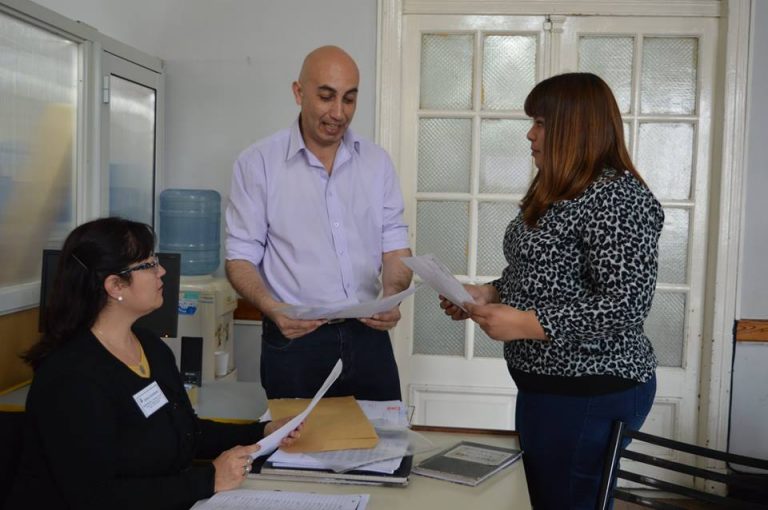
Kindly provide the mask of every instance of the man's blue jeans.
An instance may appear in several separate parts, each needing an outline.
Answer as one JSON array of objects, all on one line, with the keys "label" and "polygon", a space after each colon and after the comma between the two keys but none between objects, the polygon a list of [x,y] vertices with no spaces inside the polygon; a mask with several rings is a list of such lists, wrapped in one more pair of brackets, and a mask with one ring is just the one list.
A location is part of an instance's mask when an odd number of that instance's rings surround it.
[{"label": "man's blue jeans", "polygon": [[261,362],[260,367],[262,384],[269,398],[311,398],[317,392],[339,358],[343,360],[343,371],[339,378],[329,390],[325,396],[344,396],[351,395],[360,400],[397,400],[401,399],[399,376],[388,332],[372,329],[357,320],[352,319],[333,324],[325,324],[313,332],[293,340],[286,339],[273,322],[265,318],[263,325]]},{"label": "man's blue jeans", "polygon": [[609,440],[614,420],[622,420],[632,430],[639,430],[651,408],[656,390],[656,376],[648,381],[623,391],[597,396],[567,396],[519,391],[516,405],[516,427],[519,432],[529,493],[535,510],[594,509],[600,485]]}]

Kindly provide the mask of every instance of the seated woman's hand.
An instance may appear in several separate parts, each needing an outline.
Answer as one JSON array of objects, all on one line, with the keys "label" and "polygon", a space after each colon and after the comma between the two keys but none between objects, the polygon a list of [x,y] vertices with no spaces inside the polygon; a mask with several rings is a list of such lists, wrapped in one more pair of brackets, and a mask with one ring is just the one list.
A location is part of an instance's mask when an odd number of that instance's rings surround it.
[{"label": "seated woman's hand", "polygon": [[217,492],[234,489],[240,486],[240,485],[250,471],[252,460],[250,455],[261,448],[258,444],[244,446],[237,446],[223,452],[213,461],[215,470],[214,491]]},{"label": "seated woman's hand", "polygon": [[[294,429],[281,441],[280,446],[285,447],[292,445],[300,436],[304,426],[304,422],[302,422]],[[292,417],[271,421],[265,426],[264,433],[265,436],[269,435],[277,430],[294,418]]]}]

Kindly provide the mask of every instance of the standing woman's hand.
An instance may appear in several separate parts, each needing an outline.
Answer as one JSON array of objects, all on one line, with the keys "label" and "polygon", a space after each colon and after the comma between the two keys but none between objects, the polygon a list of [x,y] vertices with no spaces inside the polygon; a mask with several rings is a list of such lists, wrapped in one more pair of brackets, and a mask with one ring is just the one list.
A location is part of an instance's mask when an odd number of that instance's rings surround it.
[{"label": "standing woman's hand", "polygon": [[245,446],[236,446],[220,454],[213,462],[215,470],[214,488],[214,492],[226,491],[239,487],[242,482],[250,471],[252,461],[250,454],[259,450],[260,446],[256,444]]},{"label": "standing woman's hand", "polygon": [[[497,303],[499,299],[496,289],[491,284],[479,285],[475,285],[465,284],[464,287],[473,298],[477,304]],[[470,317],[469,314],[440,294],[440,306],[446,315],[450,316],[454,320],[464,320]]]},{"label": "standing woman's hand", "polygon": [[465,303],[470,318],[479,325],[482,330],[491,338],[500,341],[507,341],[523,339],[548,340],[534,310],[525,311],[503,304],[488,304],[482,305]]}]

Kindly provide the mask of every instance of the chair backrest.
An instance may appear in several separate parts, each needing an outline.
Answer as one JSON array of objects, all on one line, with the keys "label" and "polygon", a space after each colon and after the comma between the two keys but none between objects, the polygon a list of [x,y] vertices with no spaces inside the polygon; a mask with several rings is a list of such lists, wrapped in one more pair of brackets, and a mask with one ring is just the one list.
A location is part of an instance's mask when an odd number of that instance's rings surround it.
[{"label": "chair backrest", "polygon": [[[763,480],[747,479],[731,472],[722,473],[625,449],[621,445],[628,439],[638,442],[651,444],[698,457],[702,457],[745,466],[768,470],[768,461],[706,448],[664,438],[628,429],[623,422],[617,421],[614,425],[607,453],[600,493],[597,505],[597,510],[607,510],[611,508],[611,502],[613,498],[631,502],[646,507],[664,509],[678,509],[691,507],[675,506],[668,498],[663,502],[636,494],[616,487],[618,478],[641,484],[645,488],[655,489],[687,498],[704,502],[707,508],[747,509],[751,510],[768,509],[768,488]],[[665,470],[725,484],[729,487],[738,485],[752,491],[765,492],[767,497],[759,503],[744,501],[718,495],[622,469],[619,464],[621,459],[630,459],[636,462],[638,467],[651,466]]]},{"label": "chair backrest", "polygon": [[0,510],[4,507],[16,474],[20,460],[23,441],[24,412],[18,412],[0,411]]}]

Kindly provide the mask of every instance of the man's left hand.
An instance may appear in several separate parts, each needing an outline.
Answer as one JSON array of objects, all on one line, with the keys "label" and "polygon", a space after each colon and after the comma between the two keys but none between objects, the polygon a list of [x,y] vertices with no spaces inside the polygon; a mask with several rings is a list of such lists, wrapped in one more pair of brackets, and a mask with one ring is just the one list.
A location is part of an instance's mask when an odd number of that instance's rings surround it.
[{"label": "man's left hand", "polygon": [[364,318],[358,319],[364,324],[374,329],[385,331],[389,330],[396,326],[401,317],[401,316],[398,306],[386,312],[376,314],[369,318]]}]

